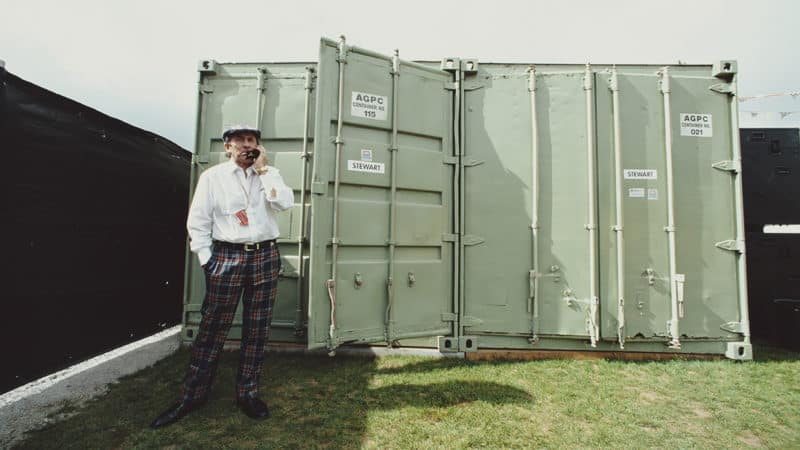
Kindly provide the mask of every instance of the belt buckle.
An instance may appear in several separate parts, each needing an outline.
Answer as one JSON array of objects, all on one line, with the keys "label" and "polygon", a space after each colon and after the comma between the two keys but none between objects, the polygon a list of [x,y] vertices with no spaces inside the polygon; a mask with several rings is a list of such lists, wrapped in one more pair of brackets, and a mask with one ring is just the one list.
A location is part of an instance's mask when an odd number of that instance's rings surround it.
[{"label": "belt buckle", "polygon": [[249,252],[250,251],[254,251],[259,249],[259,243],[245,243],[244,246],[244,250]]}]

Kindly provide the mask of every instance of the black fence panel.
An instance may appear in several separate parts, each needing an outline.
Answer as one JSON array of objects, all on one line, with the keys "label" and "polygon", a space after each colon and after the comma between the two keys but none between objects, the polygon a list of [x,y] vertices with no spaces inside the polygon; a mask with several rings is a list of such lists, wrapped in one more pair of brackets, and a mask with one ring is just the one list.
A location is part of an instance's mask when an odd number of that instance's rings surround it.
[{"label": "black fence panel", "polygon": [[26,81],[0,68],[0,141],[4,155],[3,184],[3,206],[0,217],[3,226],[2,313],[0,317],[0,338],[5,345],[4,370],[0,372],[0,393],[100,353],[141,338],[180,322],[186,237],[185,222],[187,209],[191,154],[170,141],[106,115]]}]

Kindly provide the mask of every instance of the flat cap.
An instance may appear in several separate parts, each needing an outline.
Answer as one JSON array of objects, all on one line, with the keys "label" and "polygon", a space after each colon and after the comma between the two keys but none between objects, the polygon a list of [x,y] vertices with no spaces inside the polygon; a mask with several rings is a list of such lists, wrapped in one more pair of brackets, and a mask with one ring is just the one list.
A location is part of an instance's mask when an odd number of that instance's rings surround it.
[{"label": "flat cap", "polygon": [[226,128],[223,132],[222,136],[223,142],[227,142],[234,135],[246,133],[250,133],[256,136],[256,138],[260,140],[261,134],[260,130],[256,128],[246,125],[241,125],[237,124]]}]

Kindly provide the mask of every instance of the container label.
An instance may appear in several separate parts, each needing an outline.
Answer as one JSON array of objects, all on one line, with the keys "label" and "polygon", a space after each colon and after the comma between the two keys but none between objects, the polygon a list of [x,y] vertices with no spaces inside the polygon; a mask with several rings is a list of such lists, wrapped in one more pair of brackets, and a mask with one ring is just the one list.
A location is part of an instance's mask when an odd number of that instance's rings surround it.
[{"label": "container label", "polygon": [[647,199],[650,200],[657,200],[658,198],[658,193],[657,189],[653,188],[648,188],[647,191]]},{"label": "container label", "polygon": [[381,163],[353,160],[348,160],[348,170],[351,171],[371,173],[381,174],[385,174],[385,165]]},{"label": "container label", "polygon": [[688,113],[680,113],[680,124],[681,136],[702,137],[712,137],[713,133],[712,116],[711,114]]},{"label": "container label", "polygon": [[361,149],[361,161],[371,162],[373,159],[373,154],[371,149]]},{"label": "container label", "polygon": [[643,188],[629,188],[628,193],[629,191],[629,197],[634,198],[644,198],[645,196],[645,189]]},{"label": "container label", "polygon": [[643,180],[653,180],[657,179],[657,171],[654,169],[624,169],[624,179]]},{"label": "container label", "polygon": [[352,116],[376,120],[387,120],[387,114],[388,97],[354,91],[352,92],[351,113]]}]

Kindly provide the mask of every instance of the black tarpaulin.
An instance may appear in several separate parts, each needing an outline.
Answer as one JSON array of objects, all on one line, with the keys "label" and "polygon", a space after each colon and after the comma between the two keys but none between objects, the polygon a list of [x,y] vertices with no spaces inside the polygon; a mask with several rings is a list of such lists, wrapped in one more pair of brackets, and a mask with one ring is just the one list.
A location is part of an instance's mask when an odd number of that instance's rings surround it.
[{"label": "black tarpaulin", "polygon": [[0,335],[6,349],[5,368],[0,374],[1,392],[110,349],[141,338],[180,322],[186,237],[185,222],[188,203],[191,154],[170,141],[25,81],[0,67],[0,144],[4,153],[2,222],[4,243]]}]

